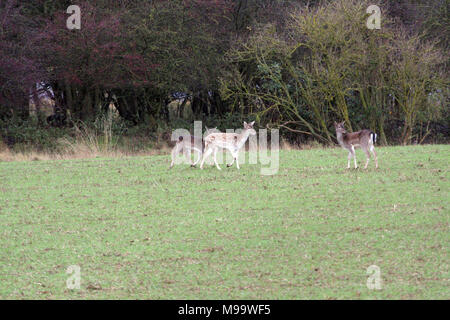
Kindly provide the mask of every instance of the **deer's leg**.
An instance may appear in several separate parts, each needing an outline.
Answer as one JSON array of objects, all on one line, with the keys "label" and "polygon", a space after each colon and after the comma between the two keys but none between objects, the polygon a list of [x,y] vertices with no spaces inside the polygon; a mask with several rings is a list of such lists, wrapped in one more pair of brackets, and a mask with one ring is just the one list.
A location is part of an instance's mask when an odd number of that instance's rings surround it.
[{"label": "deer's leg", "polygon": [[355,169],[358,168],[357,163],[355,151],[355,149],[353,145],[351,146],[351,150],[353,157],[354,161],[354,165]]},{"label": "deer's leg", "polygon": [[179,146],[178,142],[172,150],[171,155],[171,161],[172,159],[170,167],[171,168],[173,167],[175,163],[175,159],[178,154],[180,150],[180,144]]},{"label": "deer's leg", "polygon": [[352,157],[352,153],[349,149],[348,160],[347,170],[348,169],[350,169],[350,162]]},{"label": "deer's leg", "polygon": [[172,149],[171,156],[171,163],[169,169],[171,169],[174,165],[174,155],[175,157],[174,153],[176,152],[174,152],[176,148],[176,146]]},{"label": "deer's leg", "polygon": [[200,165],[200,169],[203,169],[203,165],[206,158],[210,155],[211,155],[211,154],[213,150],[211,148],[207,148],[204,154],[203,153],[203,157]]},{"label": "deer's leg", "polygon": [[194,150],[197,152],[198,156],[197,160],[190,166],[195,167],[197,164],[201,159],[202,155],[200,151],[201,150],[199,150],[195,148]]},{"label": "deer's leg", "polygon": [[227,164],[227,167],[231,167],[234,163],[236,159],[235,155],[232,149],[228,149],[230,152],[233,158],[232,162],[229,164]]},{"label": "deer's leg", "polygon": [[217,155],[218,148],[214,148],[214,154],[213,152],[214,162],[218,170],[221,170],[220,166],[218,165],[216,157]]},{"label": "deer's leg", "polygon": [[364,151],[366,155],[366,163],[364,169],[367,169],[370,159],[370,154],[368,150],[366,149],[364,149]]},{"label": "deer's leg", "polygon": [[240,169],[238,157],[239,153],[237,151],[233,156],[234,160],[236,160],[236,165],[238,170]]},{"label": "deer's leg", "polygon": [[376,168],[378,168],[378,164],[377,157],[373,144],[370,148],[370,150],[372,153],[373,154],[376,166]]},{"label": "deer's leg", "polygon": [[234,164],[235,160],[234,156],[233,155],[233,159],[231,163],[226,165],[228,166],[226,167],[230,167]]},{"label": "deer's leg", "polygon": [[184,148],[184,154],[186,158],[188,164],[192,164],[191,155],[191,149],[187,148]]}]

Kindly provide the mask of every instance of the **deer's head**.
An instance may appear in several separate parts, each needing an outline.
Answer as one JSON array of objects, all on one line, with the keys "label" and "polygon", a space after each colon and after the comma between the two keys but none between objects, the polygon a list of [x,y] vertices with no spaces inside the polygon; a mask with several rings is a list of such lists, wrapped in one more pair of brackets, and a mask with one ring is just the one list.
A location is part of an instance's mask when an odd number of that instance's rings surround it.
[{"label": "deer's head", "polygon": [[217,127],[211,128],[207,128],[209,127],[205,126],[205,136],[209,135],[211,133],[219,132],[219,130],[217,130]]},{"label": "deer's head", "polygon": [[255,121],[254,121],[250,123],[244,122],[244,130],[248,130],[249,134],[252,135],[256,135],[256,131],[253,128],[253,124],[254,126]]},{"label": "deer's head", "polygon": [[341,134],[347,133],[346,129],[345,128],[345,121],[339,123],[338,122],[334,122],[334,125],[337,133],[343,133]]}]

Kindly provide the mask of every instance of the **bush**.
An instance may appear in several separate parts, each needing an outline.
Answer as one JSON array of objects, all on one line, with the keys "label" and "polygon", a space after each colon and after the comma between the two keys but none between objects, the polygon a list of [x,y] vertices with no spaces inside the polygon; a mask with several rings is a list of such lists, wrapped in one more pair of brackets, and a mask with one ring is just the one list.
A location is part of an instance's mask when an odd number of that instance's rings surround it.
[{"label": "bush", "polygon": [[[386,144],[388,138],[393,142],[410,143],[414,140],[423,140],[419,128],[422,123],[429,123],[443,119],[441,110],[448,98],[449,90],[444,90],[446,86],[445,54],[432,44],[423,42],[418,34],[406,34],[401,26],[392,24],[384,17],[381,30],[371,30],[366,27],[366,9],[372,2],[362,0],[338,0],[315,7],[301,7],[287,19],[286,28],[280,31],[270,24],[262,27],[252,35],[238,42],[227,54],[228,67],[221,79],[221,93],[223,98],[233,102],[243,110],[260,119],[262,125],[277,126],[286,130],[327,143],[333,143],[334,135],[333,120],[345,120],[349,130],[367,128],[378,132],[382,143]],[[386,138],[385,126],[391,122],[399,122],[402,128],[400,133]],[[438,103],[430,101],[429,96],[441,92]]]},{"label": "bush", "polygon": [[46,126],[46,127],[39,125],[35,119],[30,118],[26,120],[9,119],[0,122],[1,130],[1,137],[5,144],[10,148],[17,151],[22,151],[33,148],[34,150],[41,151],[57,152],[57,151],[61,150],[57,140],[70,134],[70,128],[57,128]]}]

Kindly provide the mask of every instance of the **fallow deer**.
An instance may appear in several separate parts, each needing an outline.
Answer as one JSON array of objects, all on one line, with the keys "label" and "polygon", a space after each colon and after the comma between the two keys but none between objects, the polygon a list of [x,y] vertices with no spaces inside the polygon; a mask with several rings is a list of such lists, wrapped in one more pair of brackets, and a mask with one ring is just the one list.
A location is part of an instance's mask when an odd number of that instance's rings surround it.
[{"label": "fallow deer", "polygon": [[366,154],[367,160],[364,168],[366,169],[368,165],[370,159],[370,155],[369,151],[373,154],[376,166],[378,168],[377,156],[374,148],[374,144],[376,143],[377,134],[369,130],[365,129],[357,132],[349,133],[346,130],[344,126],[344,122],[338,123],[334,121],[334,127],[335,125],[337,139],[340,145],[345,149],[349,151],[348,158],[348,163],[347,168],[350,168],[350,163],[352,156],[354,159],[354,165],[357,169],[357,164],[355,151],[355,147],[360,147]]},{"label": "fallow deer", "polygon": [[254,121],[250,123],[244,122],[244,128],[240,134],[234,133],[213,133],[205,137],[205,150],[202,161],[200,165],[201,170],[203,168],[203,164],[206,158],[212,154],[214,158],[214,162],[218,170],[222,170],[221,169],[217,162],[216,155],[219,148],[226,149],[230,151],[233,157],[232,163],[227,165],[227,167],[231,167],[236,160],[237,169],[240,169],[238,157],[239,151],[245,143],[250,135],[256,135],[256,131],[253,129]]},{"label": "fallow deer", "polygon": [[[203,152],[205,148],[205,143],[203,137],[199,137],[193,136],[190,137],[190,142],[184,140],[183,136],[179,136],[178,140],[172,150],[171,155],[172,162],[171,163],[170,168],[174,167],[175,162],[175,158],[181,153],[185,155],[188,161],[191,162],[191,151],[197,152],[198,156],[197,160],[193,163],[191,163],[191,167],[195,167],[200,160],[202,156]],[[218,132],[217,127],[211,128],[206,127],[205,137],[214,132]],[[199,145],[199,141],[201,141],[201,146]]]}]

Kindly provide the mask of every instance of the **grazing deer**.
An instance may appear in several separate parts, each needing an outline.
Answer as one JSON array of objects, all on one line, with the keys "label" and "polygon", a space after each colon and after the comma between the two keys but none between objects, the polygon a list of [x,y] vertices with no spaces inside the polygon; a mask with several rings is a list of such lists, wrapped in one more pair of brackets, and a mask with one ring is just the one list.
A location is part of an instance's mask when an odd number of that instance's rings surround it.
[{"label": "grazing deer", "polygon": [[[173,167],[175,163],[175,159],[180,153],[184,153],[188,161],[191,162],[191,151],[197,152],[198,156],[197,160],[193,163],[191,163],[191,167],[195,167],[200,160],[202,155],[205,148],[205,143],[203,137],[199,137],[193,136],[190,137],[190,142],[184,140],[183,136],[180,136],[173,149],[172,148],[171,157],[172,161],[169,169]],[[206,131],[205,134],[206,136],[214,132],[218,132],[217,127],[211,128],[206,127]],[[201,140],[202,144],[201,149],[198,147],[201,147],[195,143]]]},{"label": "grazing deer", "polygon": [[378,168],[377,156],[375,152],[374,146],[377,137],[376,133],[366,129],[356,132],[352,133],[348,133],[345,129],[344,124],[345,122],[338,123],[334,121],[334,127],[335,125],[337,139],[340,145],[345,149],[349,151],[348,158],[348,164],[347,168],[350,168],[350,163],[352,156],[354,159],[354,165],[356,170],[357,164],[355,151],[355,147],[361,147],[366,154],[367,160],[364,168],[366,169],[368,165],[370,159],[370,155],[369,150],[373,155],[375,160],[376,168]]},{"label": "grazing deer", "polygon": [[221,169],[217,162],[216,156],[219,148],[226,149],[230,151],[233,157],[233,160],[231,164],[227,164],[227,167],[231,167],[236,160],[237,169],[240,169],[239,165],[238,156],[239,151],[245,143],[250,135],[256,135],[256,131],[253,129],[254,121],[248,124],[245,121],[243,130],[240,134],[234,133],[213,133],[208,135],[205,139],[205,150],[202,161],[200,165],[201,170],[203,168],[203,164],[206,158],[212,154],[214,158],[214,162],[218,170],[222,170]]}]

